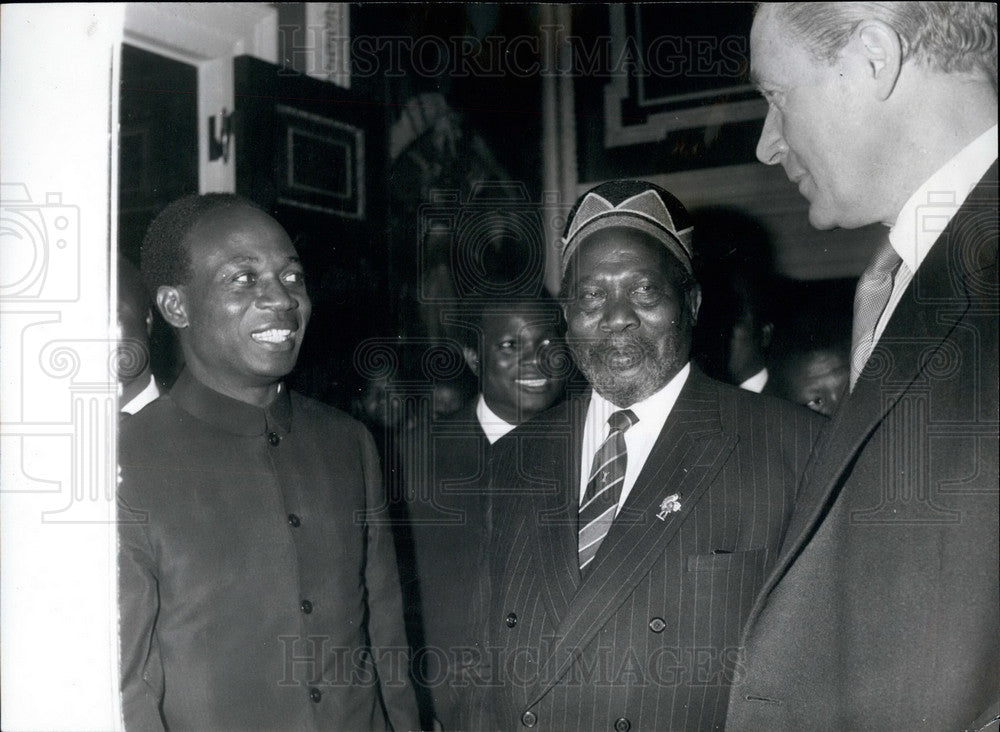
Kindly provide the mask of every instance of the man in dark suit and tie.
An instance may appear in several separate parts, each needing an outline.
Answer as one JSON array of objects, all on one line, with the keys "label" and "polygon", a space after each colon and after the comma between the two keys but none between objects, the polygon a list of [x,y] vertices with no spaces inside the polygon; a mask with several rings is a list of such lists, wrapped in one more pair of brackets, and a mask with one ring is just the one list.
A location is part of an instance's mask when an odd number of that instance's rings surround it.
[{"label": "man in dark suit and tie", "polygon": [[518,427],[495,445],[490,468],[491,534],[480,604],[483,662],[470,682],[469,728],[616,729],[715,729],[723,726],[741,626],[774,560],[792,510],[799,476],[823,420],[808,410],[711,380],[689,364],[691,333],[701,300],[690,259],[691,228],[688,213],[670,193],[642,181],[613,181],[589,191],[575,205],[564,236],[562,297],[569,346],[590,388]]},{"label": "man in dark suit and tie", "polygon": [[987,3],[807,3],[763,6],[756,15],[751,36],[752,75],[770,105],[756,153],[763,163],[780,164],[810,204],[809,219],[816,228],[853,227],[880,222],[891,228],[858,285],[854,309],[850,389],[811,462],[779,561],[754,608],[744,636],[744,671],[732,692],[728,723],[733,730],[832,729],[981,729],[1000,715],[1000,592],[998,577],[997,8]]},{"label": "man in dark suit and tie", "polygon": [[461,700],[449,683],[454,666],[466,662],[463,656],[474,638],[468,603],[471,588],[475,588],[486,529],[486,500],[479,484],[487,465],[490,446],[521,423],[563,398],[568,370],[561,361],[562,319],[558,304],[550,297],[521,299],[493,297],[473,300],[466,305],[462,325],[463,355],[471,371],[479,378],[480,392],[455,413],[439,417],[410,435],[417,442],[409,447],[403,467],[406,474],[407,505],[413,549],[412,564],[403,574],[411,626],[418,621],[421,635],[415,657],[420,665],[418,680],[429,687],[434,717],[444,729],[458,729]]}]

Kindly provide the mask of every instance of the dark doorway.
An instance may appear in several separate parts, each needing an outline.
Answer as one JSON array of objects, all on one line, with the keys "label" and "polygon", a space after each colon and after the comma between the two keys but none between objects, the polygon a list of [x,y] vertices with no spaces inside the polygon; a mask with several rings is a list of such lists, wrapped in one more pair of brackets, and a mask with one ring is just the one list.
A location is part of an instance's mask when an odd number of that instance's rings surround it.
[{"label": "dark doorway", "polygon": [[[172,201],[186,194],[199,192],[198,163],[197,112],[198,73],[196,67],[123,43],[120,88],[119,203],[118,251],[127,259],[139,267],[141,244],[146,230],[155,216]],[[159,384],[168,387],[174,382],[182,363],[172,332],[154,308],[154,319],[150,342],[150,364]]]},{"label": "dark doorway", "polygon": [[157,213],[173,200],[185,194],[198,192],[197,71],[195,67],[125,44],[122,48],[120,95],[119,215],[119,252],[138,265],[140,245],[146,229]]}]

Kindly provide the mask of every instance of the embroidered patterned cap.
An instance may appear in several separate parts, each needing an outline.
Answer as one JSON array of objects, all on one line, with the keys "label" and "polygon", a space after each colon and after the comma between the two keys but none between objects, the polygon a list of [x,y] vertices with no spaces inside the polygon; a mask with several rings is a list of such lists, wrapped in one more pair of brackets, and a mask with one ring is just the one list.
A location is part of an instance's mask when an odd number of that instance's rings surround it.
[{"label": "embroidered patterned cap", "polygon": [[685,208],[672,194],[660,187],[644,181],[630,180],[617,180],[602,184],[590,190],[579,199],[570,213],[562,241],[562,273],[566,271],[569,261],[581,243],[593,233],[611,227],[626,227],[644,232],[662,243],[682,264],[688,273],[692,275],[692,240],[693,228],[691,218]]}]

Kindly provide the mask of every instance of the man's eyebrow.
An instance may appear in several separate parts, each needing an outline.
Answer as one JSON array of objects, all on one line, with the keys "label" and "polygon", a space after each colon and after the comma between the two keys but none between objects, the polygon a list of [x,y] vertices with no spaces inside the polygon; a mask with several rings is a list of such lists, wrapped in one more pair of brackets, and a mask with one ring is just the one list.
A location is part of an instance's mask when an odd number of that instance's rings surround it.
[{"label": "man's eyebrow", "polygon": [[[232,264],[255,263],[262,261],[261,257],[255,255],[243,254],[235,255],[225,262],[225,264]],[[300,257],[296,255],[291,255],[285,260],[289,263],[301,263]]]}]

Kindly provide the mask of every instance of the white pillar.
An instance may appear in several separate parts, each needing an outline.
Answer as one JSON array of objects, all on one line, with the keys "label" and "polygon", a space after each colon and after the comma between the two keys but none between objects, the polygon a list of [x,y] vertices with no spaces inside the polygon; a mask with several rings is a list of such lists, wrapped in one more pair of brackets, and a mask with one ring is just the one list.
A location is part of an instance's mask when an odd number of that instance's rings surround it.
[{"label": "white pillar", "polygon": [[118,75],[124,6],[110,4],[4,5],[0,29],[0,148],[3,152],[0,200],[0,444],[0,508],[2,699],[4,729],[14,730],[119,729],[114,478],[115,384],[110,368],[114,339],[109,303],[114,280],[111,254],[116,235]]}]

